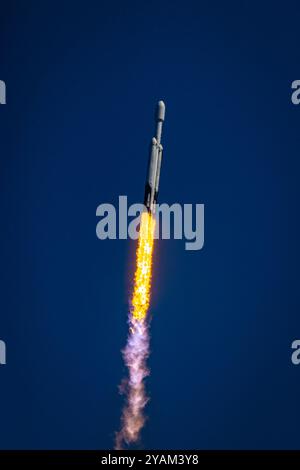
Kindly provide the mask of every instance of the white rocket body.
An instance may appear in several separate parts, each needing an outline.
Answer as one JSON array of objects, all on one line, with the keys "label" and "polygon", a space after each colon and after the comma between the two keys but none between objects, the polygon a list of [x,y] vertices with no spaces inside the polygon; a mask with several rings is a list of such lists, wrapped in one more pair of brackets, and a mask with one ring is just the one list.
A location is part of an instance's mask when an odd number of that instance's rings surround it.
[{"label": "white rocket body", "polygon": [[153,214],[155,213],[155,206],[157,201],[159,186],[160,170],[161,166],[162,154],[163,148],[161,144],[162,127],[165,117],[165,105],[163,101],[159,101],[157,106],[156,123],[156,136],[152,138],[150,149],[148,167],[145,189],[145,193],[144,204],[149,212]]}]

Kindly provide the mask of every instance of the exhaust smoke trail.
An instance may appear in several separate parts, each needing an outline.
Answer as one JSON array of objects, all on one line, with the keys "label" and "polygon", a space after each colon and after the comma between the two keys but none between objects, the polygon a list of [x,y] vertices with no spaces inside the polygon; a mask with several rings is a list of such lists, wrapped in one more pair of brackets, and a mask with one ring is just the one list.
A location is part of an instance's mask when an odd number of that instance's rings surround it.
[{"label": "exhaust smoke trail", "polygon": [[126,394],[126,399],[121,418],[121,429],[116,434],[115,449],[122,449],[125,445],[129,445],[139,440],[141,430],[145,422],[144,408],[148,400],[145,388],[144,380],[149,374],[146,362],[149,355],[149,322],[147,319],[147,314],[150,302],[150,294],[152,274],[152,258],[154,238],[155,220],[154,216],[148,212],[144,212],[141,217],[140,230],[136,258],[136,266],[134,280],[134,285],[129,316],[129,333],[126,346],[123,351],[123,355],[125,364],[128,369],[128,378],[124,380],[120,388],[122,392]]}]

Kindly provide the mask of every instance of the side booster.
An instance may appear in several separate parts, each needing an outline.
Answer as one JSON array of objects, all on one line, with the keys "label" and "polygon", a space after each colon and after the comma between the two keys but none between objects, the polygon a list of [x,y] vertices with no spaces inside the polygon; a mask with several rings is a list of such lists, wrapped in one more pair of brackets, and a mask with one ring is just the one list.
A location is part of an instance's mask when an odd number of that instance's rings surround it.
[{"label": "side booster", "polygon": [[147,208],[148,212],[154,214],[157,201],[159,186],[160,170],[161,166],[162,154],[163,148],[161,144],[162,128],[163,123],[165,118],[165,105],[163,101],[159,101],[157,106],[156,119],[156,136],[152,138],[150,149],[146,182],[145,187],[145,191],[144,204]]}]

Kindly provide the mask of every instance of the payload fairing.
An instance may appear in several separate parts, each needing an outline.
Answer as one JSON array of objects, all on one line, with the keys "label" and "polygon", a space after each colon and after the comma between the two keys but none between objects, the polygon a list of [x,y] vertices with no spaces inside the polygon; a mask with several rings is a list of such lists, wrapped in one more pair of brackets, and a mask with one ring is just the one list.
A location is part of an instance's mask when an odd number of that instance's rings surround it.
[{"label": "payload fairing", "polygon": [[162,158],[162,154],[163,148],[161,144],[162,127],[165,117],[165,105],[163,101],[159,101],[157,106],[156,121],[156,135],[152,139],[149,156],[147,175],[145,189],[144,205],[151,214],[155,214],[155,208],[157,201],[159,186],[160,171]]}]

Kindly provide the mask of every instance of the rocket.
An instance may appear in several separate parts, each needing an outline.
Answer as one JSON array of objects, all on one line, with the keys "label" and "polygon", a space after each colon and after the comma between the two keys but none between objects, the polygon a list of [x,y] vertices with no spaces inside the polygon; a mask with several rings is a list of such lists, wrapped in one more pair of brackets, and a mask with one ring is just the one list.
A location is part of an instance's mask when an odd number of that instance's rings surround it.
[{"label": "rocket", "polygon": [[165,118],[165,105],[163,101],[159,101],[157,105],[156,116],[156,130],[155,137],[153,137],[150,146],[147,174],[145,188],[144,204],[146,207],[149,213],[154,214],[158,196],[159,185],[160,171],[162,158],[162,154],[163,148],[161,144],[162,128],[163,123]]}]

